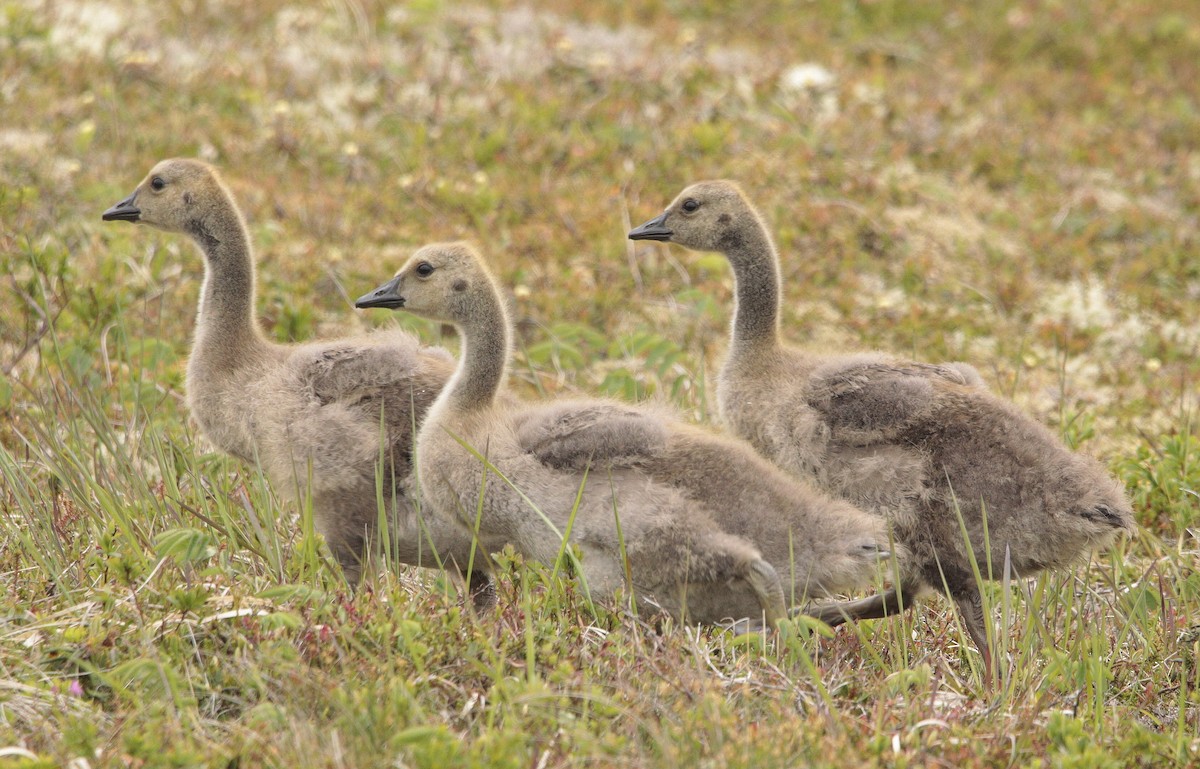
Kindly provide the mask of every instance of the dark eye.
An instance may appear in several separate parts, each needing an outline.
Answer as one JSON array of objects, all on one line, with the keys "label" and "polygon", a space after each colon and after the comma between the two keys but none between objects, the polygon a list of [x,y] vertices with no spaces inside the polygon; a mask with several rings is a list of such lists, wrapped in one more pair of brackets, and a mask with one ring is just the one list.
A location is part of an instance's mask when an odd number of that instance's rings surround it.
[{"label": "dark eye", "polygon": [[435,269],[433,265],[427,262],[422,262],[415,267],[415,271],[418,276],[423,278],[428,277],[433,273]]},{"label": "dark eye", "polygon": [[165,181],[159,176],[154,176],[151,181],[151,188],[155,191],[161,191],[166,185]]},{"label": "dark eye", "polygon": [[700,204],[697,200],[689,198],[684,201],[681,206],[682,210],[687,213],[693,213],[700,208]]}]

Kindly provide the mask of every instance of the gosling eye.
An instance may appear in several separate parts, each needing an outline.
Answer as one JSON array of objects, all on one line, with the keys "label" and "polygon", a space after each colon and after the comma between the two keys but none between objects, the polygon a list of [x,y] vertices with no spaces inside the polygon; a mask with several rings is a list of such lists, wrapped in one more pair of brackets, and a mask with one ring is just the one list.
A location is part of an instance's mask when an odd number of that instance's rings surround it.
[{"label": "gosling eye", "polygon": [[161,191],[166,185],[165,181],[159,176],[156,176],[152,178],[150,186],[155,191]]},{"label": "gosling eye", "polygon": [[428,262],[422,262],[416,266],[415,271],[418,276],[422,278],[427,278],[434,272],[435,268],[433,265]]},{"label": "gosling eye", "polygon": [[694,199],[691,198],[684,200],[681,206],[682,210],[686,213],[693,213],[700,208],[700,202]]}]

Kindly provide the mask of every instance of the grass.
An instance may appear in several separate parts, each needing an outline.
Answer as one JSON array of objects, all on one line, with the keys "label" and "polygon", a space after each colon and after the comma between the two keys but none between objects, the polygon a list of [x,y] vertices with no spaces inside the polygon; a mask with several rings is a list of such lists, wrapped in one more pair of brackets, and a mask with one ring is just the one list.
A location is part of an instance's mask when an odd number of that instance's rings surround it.
[{"label": "grass", "polygon": [[[1091,3],[816,2],[745,8],[717,2],[412,3],[164,3],[149,7],[0,0],[0,601],[0,767],[70,766],[1185,766],[1200,761],[1200,648],[1198,364],[1200,107],[1189,86],[1200,77],[1200,18],[1191,0],[1101,0]],[[520,340],[513,385],[528,395],[585,392],[670,399],[697,421],[714,420],[708,377],[724,346],[732,280],[720,259],[625,242],[624,231],[658,212],[686,182],[716,176],[740,179],[760,205],[785,254],[787,336],[823,347],[879,347],[927,360],[967,359],[1001,392],[1107,463],[1131,488],[1142,531],[1077,570],[987,588],[1007,662],[1000,688],[983,690],[976,657],[945,601],[933,599],[912,615],[830,631],[804,624],[777,640],[647,624],[615,604],[591,603],[575,581],[499,553],[498,608],[475,617],[449,579],[408,569],[381,570],[352,596],[322,552],[303,511],[280,503],[257,470],[212,452],[187,421],[182,384],[201,261],[184,239],[98,221],[160,157],[197,154],[219,164],[246,211],[260,260],[260,317],[279,340],[334,335],[393,320],[352,312],[347,299],[379,283],[420,243],[464,237],[479,242],[513,296]],[[803,85],[803,63],[824,66],[832,82]],[[401,319],[435,342],[437,326]]]}]

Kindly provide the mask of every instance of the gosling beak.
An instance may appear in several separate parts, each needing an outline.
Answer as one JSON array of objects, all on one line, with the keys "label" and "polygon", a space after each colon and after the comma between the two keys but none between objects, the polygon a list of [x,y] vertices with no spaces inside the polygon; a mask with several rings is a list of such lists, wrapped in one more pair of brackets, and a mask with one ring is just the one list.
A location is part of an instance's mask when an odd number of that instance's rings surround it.
[{"label": "gosling beak", "polygon": [[137,193],[136,191],[102,213],[102,220],[107,221],[121,221],[139,222],[141,211],[135,204]]},{"label": "gosling beak", "polygon": [[669,214],[665,212],[659,216],[635,228],[628,233],[628,238],[633,240],[669,241],[673,234],[672,230],[664,224]]},{"label": "gosling beak", "polygon": [[399,276],[357,299],[354,306],[359,309],[376,308],[398,309],[404,307],[405,299],[398,292],[401,280]]}]

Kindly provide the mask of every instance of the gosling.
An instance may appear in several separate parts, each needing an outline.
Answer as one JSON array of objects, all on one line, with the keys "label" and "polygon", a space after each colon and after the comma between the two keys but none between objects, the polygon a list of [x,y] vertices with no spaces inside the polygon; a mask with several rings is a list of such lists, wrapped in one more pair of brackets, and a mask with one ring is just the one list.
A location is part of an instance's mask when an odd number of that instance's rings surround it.
[{"label": "gosling", "polygon": [[629,239],[672,242],[694,250],[719,252],[729,260],[735,276],[736,298],[730,347],[717,382],[720,413],[731,429],[784,469],[858,505],[888,517],[897,540],[910,549],[898,586],[878,596],[824,607],[817,614],[831,624],[886,616],[903,610],[920,591],[942,587],[959,609],[967,631],[981,652],[988,682],[995,671],[974,563],[984,579],[1000,578],[1007,561],[1018,576],[1069,566],[1122,531],[1133,531],[1133,513],[1122,487],[1094,460],[1071,452],[1048,429],[985,390],[975,370],[961,363],[934,365],[899,360],[883,354],[816,354],[782,344],[779,329],[781,278],[776,248],[760,215],[735,183],[709,180],[688,187],[660,215],[629,232]]},{"label": "gosling", "polygon": [[[470,542],[456,529],[439,529],[436,521],[421,521],[409,499],[416,488],[411,466],[415,428],[453,371],[453,359],[444,349],[422,346],[414,336],[396,329],[353,338],[284,346],[268,340],[254,316],[255,268],[248,230],[236,202],[214,168],[194,159],[169,159],[158,163],[130,195],[103,213],[104,221],[128,221],[190,236],[203,254],[205,268],[194,341],[186,373],[187,404],[201,431],[218,449],[248,462],[259,462],[275,490],[294,500],[309,492],[316,525],[352,586],[359,581],[367,552],[378,545],[376,471],[381,455],[384,493],[393,504],[388,523],[393,555],[399,562],[421,566],[467,568]],[[490,601],[490,584],[483,573],[470,575],[478,604]]]},{"label": "gosling", "polygon": [[[357,307],[402,308],[418,315],[455,324],[463,340],[458,368],[427,414],[417,436],[417,462],[423,501],[443,529],[453,524],[477,536],[481,547],[491,552],[511,543],[526,557],[546,563],[556,561],[565,537],[581,550],[584,582],[593,593],[609,596],[624,585],[645,605],[688,622],[761,619],[771,626],[785,615],[787,601],[865,584],[874,578],[879,560],[888,556],[886,522],[790,480],[738,440],[719,437],[681,423],[660,411],[603,400],[577,400],[513,406],[498,402],[510,354],[511,324],[497,284],[477,253],[465,243],[433,244],[417,251],[390,281],[357,300]],[[790,589],[785,593],[780,575],[787,575]]]}]

